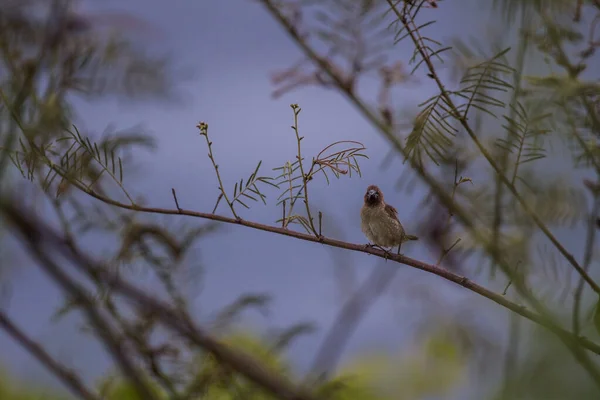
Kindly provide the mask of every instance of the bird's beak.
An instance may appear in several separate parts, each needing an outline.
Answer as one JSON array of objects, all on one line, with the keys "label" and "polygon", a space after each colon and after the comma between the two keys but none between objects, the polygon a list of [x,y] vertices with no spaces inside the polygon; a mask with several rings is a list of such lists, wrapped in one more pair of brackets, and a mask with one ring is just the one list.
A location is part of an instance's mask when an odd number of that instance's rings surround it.
[{"label": "bird's beak", "polygon": [[367,192],[367,197],[370,198],[374,198],[378,197],[377,191],[372,189]]}]

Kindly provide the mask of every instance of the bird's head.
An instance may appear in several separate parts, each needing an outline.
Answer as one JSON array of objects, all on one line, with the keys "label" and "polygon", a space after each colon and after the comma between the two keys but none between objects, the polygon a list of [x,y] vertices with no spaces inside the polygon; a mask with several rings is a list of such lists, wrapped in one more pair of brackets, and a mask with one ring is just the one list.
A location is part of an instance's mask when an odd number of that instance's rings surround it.
[{"label": "bird's head", "polygon": [[364,201],[366,205],[375,205],[379,204],[383,202],[383,195],[380,189],[375,185],[370,185],[367,189],[367,190],[364,196]]}]

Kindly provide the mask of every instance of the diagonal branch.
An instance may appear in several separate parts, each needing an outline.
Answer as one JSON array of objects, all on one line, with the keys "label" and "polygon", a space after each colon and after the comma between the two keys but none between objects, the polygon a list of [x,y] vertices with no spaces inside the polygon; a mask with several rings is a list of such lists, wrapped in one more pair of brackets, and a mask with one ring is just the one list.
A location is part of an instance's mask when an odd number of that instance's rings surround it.
[{"label": "diagonal branch", "polygon": [[[40,261],[42,269],[56,281],[67,294],[71,296],[77,304],[81,304],[82,308],[94,330],[96,334],[102,341],[105,347],[113,358],[118,364],[124,374],[134,386],[139,394],[146,400],[152,400],[156,399],[148,386],[142,377],[142,375],[129,356],[118,336],[117,332],[112,328],[87,294],[82,286],[78,284],[71,278],[35,244],[40,238],[40,233],[35,231],[30,230],[26,233],[29,246],[34,256]],[[64,245],[69,248],[73,248],[74,244],[67,239],[63,239]],[[17,214],[14,214],[9,221],[14,222],[14,218],[18,218]],[[14,213],[21,212],[14,209]]]},{"label": "diagonal branch", "polygon": [[64,384],[68,387],[73,394],[85,400],[100,400],[100,398],[87,388],[84,383],[80,380],[79,376],[57,361],[53,359],[51,355],[46,352],[44,348],[29,337],[10,319],[10,317],[0,310],[0,327],[51,372]]},{"label": "diagonal branch", "polygon": [[562,245],[532,208],[527,203],[507,177],[493,158],[489,151],[486,149],[473,130],[467,120],[466,116],[459,113],[458,108],[455,104],[438,75],[432,62],[419,41],[419,36],[418,32],[410,27],[406,17],[398,10],[396,6],[391,0],[386,0],[393,11],[404,26],[426,65],[430,74],[436,83],[446,103],[452,110],[455,117],[460,123],[498,176],[538,227],[573,267],[585,280],[596,293],[600,294],[600,287],[581,266],[572,254]]},{"label": "diagonal branch", "polygon": [[371,306],[386,290],[392,282],[397,270],[393,268],[386,268],[382,266],[374,269],[361,285],[345,303],[336,318],[332,326],[326,335],[318,350],[312,365],[310,372],[318,382],[327,380],[328,376],[334,369],[339,360],[341,354],[350,337],[357,327],[362,317],[364,317]]},{"label": "diagonal branch", "polygon": [[[142,309],[154,315],[168,328],[178,333],[199,347],[209,352],[223,363],[279,398],[287,400],[318,400],[315,396],[289,382],[285,378],[270,371],[252,357],[241,351],[233,349],[218,340],[195,325],[188,315],[183,313],[153,296],[122,280],[102,264],[94,262],[54,230],[43,223],[34,219],[12,204],[2,201],[0,209],[6,219],[19,233],[45,270],[77,293],[77,289],[71,279],[50,259],[49,252],[55,251],[71,260],[76,268],[88,276],[102,281],[114,291],[123,295]],[[148,393],[144,393],[144,399],[153,399]]]},{"label": "diagonal branch", "polygon": [[107,204],[132,211],[168,215],[182,215],[244,226],[255,229],[291,237],[298,239],[373,255],[428,272],[443,278],[482,296],[544,327],[554,333],[595,353],[600,355],[600,345],[582,336],[577,336],[549,321],[543,316],[530,310],[526,307],[510,301],[503,296],[475,283],[467,278],[454,273],[444,268],[430,264],[402,255],[390,254],[374,248],[367,248],[363,245],[346,242],[322,236],[316,236],[260,223],[227,217],[219,215],[188,210],[178,207],[174,209],[159,208],[125,204],[109,198],[83,186],[73,181],[73,185],[87,194]]}]

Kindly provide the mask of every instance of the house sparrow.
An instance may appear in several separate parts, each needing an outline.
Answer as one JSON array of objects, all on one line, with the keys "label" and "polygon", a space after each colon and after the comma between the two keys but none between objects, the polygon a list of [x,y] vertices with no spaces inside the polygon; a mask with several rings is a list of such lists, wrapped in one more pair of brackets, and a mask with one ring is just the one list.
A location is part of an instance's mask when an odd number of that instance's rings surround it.
[{"label": "house sparrow", "polygon": [[[403,242],[411,240],[418,240],[418,237],[406,234],[404,229],[397,216],[397,210],[392,206],[385,203],[383,194],[379,188],[375,185],[370,185],[367,190],[364,196],[364,204],[361,209],[361,230],[374,245],[381,247],[391,247],[398,246],[398,254],[400,254],[400,249]],[[371,244],[366,246],[372,246]]]}]

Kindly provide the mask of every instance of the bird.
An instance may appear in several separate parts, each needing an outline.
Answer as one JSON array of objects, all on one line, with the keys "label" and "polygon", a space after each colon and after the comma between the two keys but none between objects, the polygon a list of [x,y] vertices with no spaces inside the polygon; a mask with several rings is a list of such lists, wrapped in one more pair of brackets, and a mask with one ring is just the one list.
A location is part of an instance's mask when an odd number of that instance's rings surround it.
[{"label": "bird", "polygon": [[406,234],[404,228],[398,218],[398,211],[392,206],[385,203],[383,194],[377,185],[369,185],[364,196],[364,203],[361,209],[361,230],[370,242],[367,247],[377,246],[383,248],[392,248],[398,245],[398,250],[397,254],[401,254],[400,251],[402,242],[418,240],[417,236]]}]

